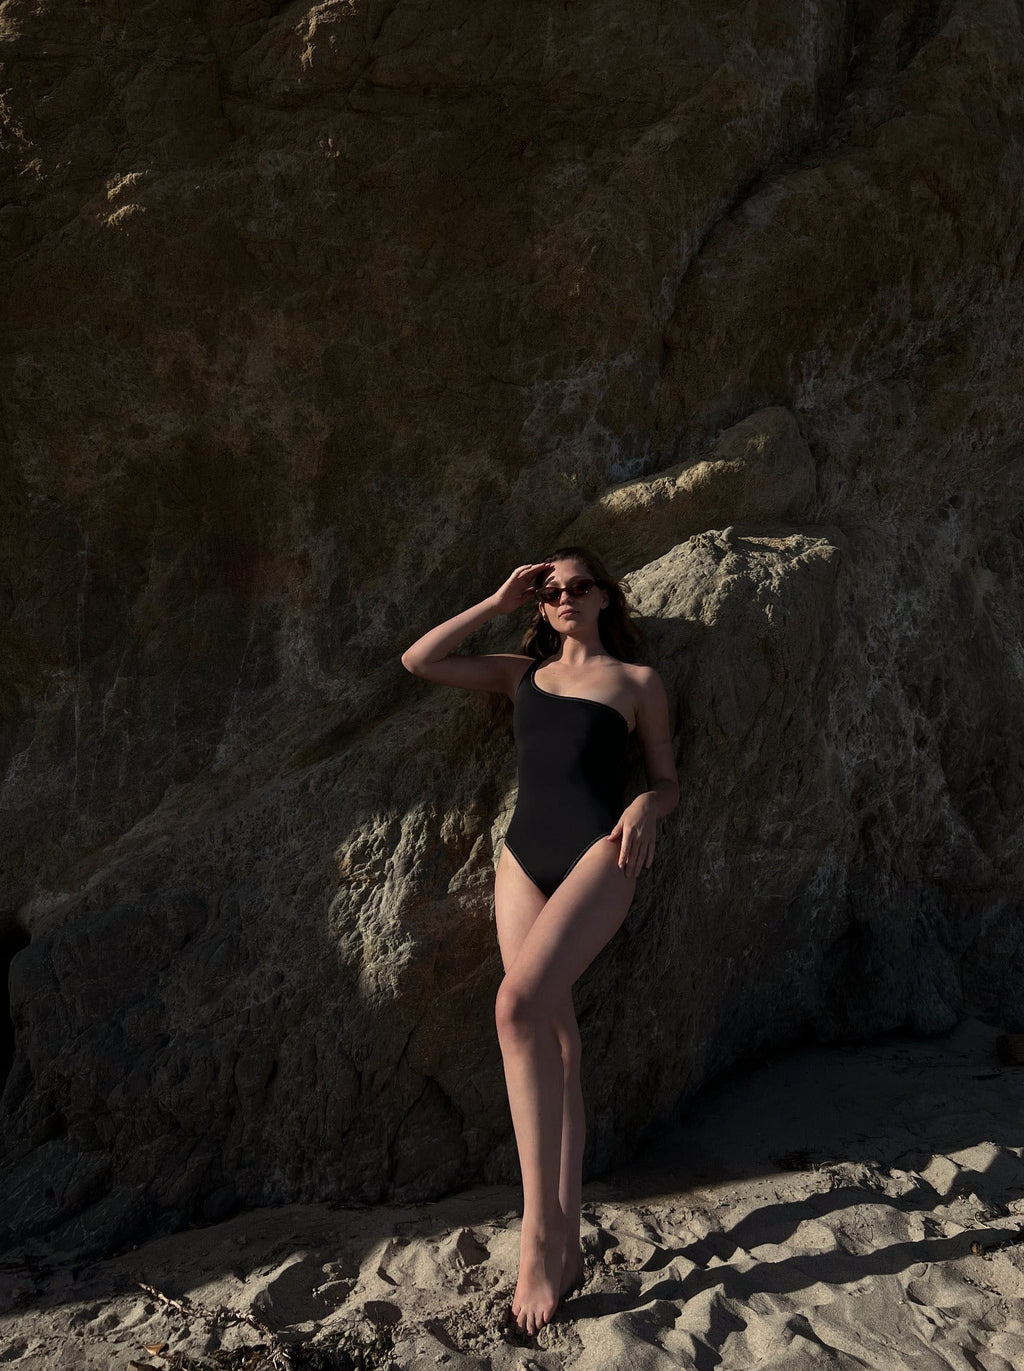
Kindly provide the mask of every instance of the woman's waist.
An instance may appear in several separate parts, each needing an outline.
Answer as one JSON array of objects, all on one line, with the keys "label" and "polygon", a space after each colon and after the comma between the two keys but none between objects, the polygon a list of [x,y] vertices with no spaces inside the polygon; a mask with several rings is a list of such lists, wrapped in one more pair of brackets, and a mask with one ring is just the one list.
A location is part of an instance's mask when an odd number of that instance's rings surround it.
[{"label": "woman's waist", "polygon": [[616,812],[616,817],[624,806],[625,790],[624,780],[617,778],[598,781],[592,779],[560,777],[556,782],[528,775],[520,777],[517,796],[517,805],[529,805],[531,809],[555,820],[570,807],[598,808]]}]

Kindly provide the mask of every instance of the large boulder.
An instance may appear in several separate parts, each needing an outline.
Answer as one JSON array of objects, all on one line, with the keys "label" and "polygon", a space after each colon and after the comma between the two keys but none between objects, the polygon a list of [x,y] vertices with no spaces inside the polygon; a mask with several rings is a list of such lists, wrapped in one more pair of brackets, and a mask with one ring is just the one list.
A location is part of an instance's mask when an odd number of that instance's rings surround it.
[{"label": "large boulder", "polygon": [[[517,1171],[491,1008],[501,973],[491,910],[492,871],[515,796],[509,702],[415,681],[397,660],[409,642],[567,539],[588,539],[623,577],[670,696],[682,791],[623,930],[578,983],[591,1170],[623,1157],[723,1064],[793,1039],[946,1028],[965,1012],[1024,1029],[1024,635],[1021,296],[1024,35],[1012,0],[840,3],[543,6],[366,0],[68,5],[8,0],[0,12],[2,539],[0,689],[0,939],[11,968],[0,1219],[3,1235],[100,1250],[144,1230],[279,1200],[417,1198]],[[467,651],[514,649],[521,624],[499,619],[468,640]]]}]

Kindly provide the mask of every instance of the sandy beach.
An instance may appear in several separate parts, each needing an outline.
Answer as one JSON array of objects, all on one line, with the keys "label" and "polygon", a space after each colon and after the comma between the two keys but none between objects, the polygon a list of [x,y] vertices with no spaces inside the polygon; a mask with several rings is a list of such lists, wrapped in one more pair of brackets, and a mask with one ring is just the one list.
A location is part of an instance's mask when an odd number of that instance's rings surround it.
[{"label": "sandy beach", "polygon": [[585,1283],[534,1339],[502,1330],[518,1266],[518,1194],[514,1187],[477,1188],[434,1203],[357,1208],[299,1205],[250,1211],[222,1223],[159,1238],[109,1260],[80,1265],[39,1245],[8,1253],[0,1266],[0,1364],[26,1371],[90,1368],[296,1367],[505,1368],[654,1371],[670,1367],[801,1371],[806,1367],[979,1371],[1018,1371],[1024,1363],[1024,1068],[1000,1064],[995,1045],[1000,1030],[969,1018],[948,1035],[926,1039],[891,1034],[863,1045],[801,1049],[721,1077],[694,1099],[680,1125],[627,1167],[584,1188]]}]

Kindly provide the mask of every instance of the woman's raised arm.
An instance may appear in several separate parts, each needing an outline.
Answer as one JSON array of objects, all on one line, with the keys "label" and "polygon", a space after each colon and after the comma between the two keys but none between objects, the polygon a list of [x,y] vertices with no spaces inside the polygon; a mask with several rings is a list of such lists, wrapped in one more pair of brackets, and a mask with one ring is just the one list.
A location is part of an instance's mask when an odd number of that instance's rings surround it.
[{"label": "woman's raised arm", "polygon": [[515,569],[497,592],[430,630],[410,646],[401,656],[402,665],[414,675],[439,683],[474,690],[487,690],[510,695],[522,672],[523,656],[515,654],[457,654],[454,650],[472,631],[496,616],[519,608],[530,595],[533,581],[537,574],[553,564],[547,562],[521,566]]}]

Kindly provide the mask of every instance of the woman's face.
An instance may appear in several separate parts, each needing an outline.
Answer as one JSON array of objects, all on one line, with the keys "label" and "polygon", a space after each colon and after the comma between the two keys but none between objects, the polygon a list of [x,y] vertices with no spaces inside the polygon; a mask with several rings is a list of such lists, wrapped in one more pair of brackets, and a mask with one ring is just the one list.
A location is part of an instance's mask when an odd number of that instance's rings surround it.
[{"label": "woman's face", "polygon": [[[610,603],[608,595],[595,581],[586,595],[572,597],[563,589],[556,604],[542,604],[542,611],[550,624],[557,632],[575,634],[582,626],[596,627],[599,611]],[[575,559],[557,560],[542,584],[547,587],[569,587],[585,581],[594,582],[594,576],[585,563]]]}]

